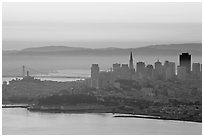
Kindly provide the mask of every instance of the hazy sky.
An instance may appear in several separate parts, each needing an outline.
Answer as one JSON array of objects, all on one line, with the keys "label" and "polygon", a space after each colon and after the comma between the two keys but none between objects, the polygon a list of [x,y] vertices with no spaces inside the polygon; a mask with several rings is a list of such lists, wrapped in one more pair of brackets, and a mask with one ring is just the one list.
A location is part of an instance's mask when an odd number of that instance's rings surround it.
[{"label": "hazy sky", "polygon": [[[197,42],[202,42],[202,3],[3,3],[2,9],[3,31],[3,41],[19,41],[21,42],[26,41],[27,43],[32,42],[48,42],[61,44],[61,42],[102,42],[146,42],[154,44],[157,43],[174,43]],[[20,49],[31,46],[37,46],[39,45],[26,44],[21,45],[15,44],[3,44],[3,49]],[[102,46],[94,45],[94,49]],[[84,47],[90,47],[87,43]],[[110,45],[104,46],[107,47]]]}]

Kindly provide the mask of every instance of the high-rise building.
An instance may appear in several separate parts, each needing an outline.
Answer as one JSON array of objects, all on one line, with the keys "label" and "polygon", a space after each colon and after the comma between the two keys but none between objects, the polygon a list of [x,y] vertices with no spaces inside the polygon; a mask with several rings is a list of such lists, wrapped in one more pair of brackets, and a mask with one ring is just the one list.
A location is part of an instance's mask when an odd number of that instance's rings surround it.
[{"label": "high-rise building", "polygon": [[99,88],[99,68],[98,64],[92,64],[91,71],[91,87],[95,88]]},{"label": "high-rise building", "polygon": [[173,62],[165,61],[163,69],[163,73],[164,77],[166,80],[171,79],[175,76],[175,63]]},{"label": "high-rise building", "polygon": [[187,70],[186,72],[186,67],[184,66],[177,66],[177,78],[181,80],[186,80]]},{"label": "high-rise building", "polygon": [[165,61],[164,64],[164,69],[168,68],[170,63],[169,61]]},{"label": "high-rise building", "polygon": [[147,65],[146,68],[146,75],[148,79],[152,79],[153,75],[153,68],[154,70],[153,65]]},{"label": "high-rise building", "polygon": [[131,77],[131,72],[128,66],[128,64],[122,64],[122,65],[120,73],[120,77],[121,79],[125,79],[129,80]]},{"label": "high-rise building", "polygon": [[192,66],[192,74],[196,76],[201,76],[201,64],[199,63],[193,63]]},{"label": "high-rise building", "polygon": [[118,80],[116,79],[120,79],[121,65],[121,64],[116,63],[114,64],[113,65],[113,76],[112,74],[113,78],[112,76],[113,81]]},{"label": "high-rise building", "polygon": [[136,70],[138,78],[140,79],[144,78],[146,73],[145,64],[144,62],[137,62],[136,66]]},{"label": "high-rise building", "polygon": [[135,71],[133,63],[133,59],[132,52],[130,54],[129,67],[130,70],[132,75],[136,72]]},{"label": "high-rise building", "polygon": [[23,64],[22,69],[22,77],[25,77],[25,66]]},{"label": "high-rise building", "polygon": [[114,64],[113,65],[113,71],[119,71],[120,69],[121,64],[116,63]]},{"label": "high-rise building", "polygon": [[169,65],[170,67],[169,63],[170,65],[169,61],[165,61],[163,67],[163,71],[162,69],[163,73],[164,74],[162,74],[165,80],[166,78],[167,80],[167,76],[169,73]]},{"label": "high-rise building", "polygon": [[188,53],[183,53],[180,55],[179,62],[180,60],[179,64],[180,63],[179,65],[187,68],[186,69],[187,74],[190,74],[191,70],[191,55]]},{"label": "high-rise building", "polygon": [[99,76],[99,88],[101,89],[105,89],[111,86],[112,83],[111,78],[111,73],[113,72],[100,71]]},{"label": "high-rise building", "polygon": [[173,76],[177,75],[176,74],[176,66],[175,62],[170,62],[170,66],[172,73]]},{"label": "high-rise building", "polygon": [[159,79],[159,80],[163,79],[163,68],[162,64],[158,59],[156,63],[155,61],[155,66],[154,77],[155,79]]}]

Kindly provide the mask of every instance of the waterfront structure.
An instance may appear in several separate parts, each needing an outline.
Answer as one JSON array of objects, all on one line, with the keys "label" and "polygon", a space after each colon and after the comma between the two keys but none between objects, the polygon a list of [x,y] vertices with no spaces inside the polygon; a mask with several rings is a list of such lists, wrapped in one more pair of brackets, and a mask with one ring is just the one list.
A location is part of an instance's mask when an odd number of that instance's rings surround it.
[{"label": "waterfront structure", "polygon": [[98,83],[99,80],[99,70],[100,72],[99,65],[97,64],[92,64],[91,71],[91,87],[94,88],[99,88],[99,84],[98,86],[99,82]]},{"label": "waterfront structure", "polygon": [[186,72],[186,67],[182,66],[177,66],[177,78],[180,80],[186,80],[187,70]]},{"label": "waterfront structure", "polygon": [[188,53],[182,53],[179,57],[179,65],[187,68],[186,69],[187,74],[190,74],[191,70],[191,55]]}]

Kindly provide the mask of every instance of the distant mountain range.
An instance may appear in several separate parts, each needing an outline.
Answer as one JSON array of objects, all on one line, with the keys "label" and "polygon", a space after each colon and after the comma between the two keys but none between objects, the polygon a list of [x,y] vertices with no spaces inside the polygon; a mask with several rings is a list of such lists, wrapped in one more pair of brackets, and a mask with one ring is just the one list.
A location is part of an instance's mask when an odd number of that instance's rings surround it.
[{"label": "distant mountain range", "polygon": [[185,43],[183,44],[174,44],[156,45],[152,45],[143,47],[135,48],[117,48],[113,47],[105,48],[99,48],[95,49],[89,48],[76,47],[60,46],[50,46],[31,48],[27,48],[22,50],[16,51],[18,50],[3,50],[3,56],[10,56],[8,55],[15,56],[41,56],[45,55],[60,56],[108,56],[127,55],[132,51],[135,56],[147,55],[151,56],[158,55],[164,55],[168,56],[181,54],[183,52],[188,52],[192,55],[197,56],[202,56],[202,43]]}]

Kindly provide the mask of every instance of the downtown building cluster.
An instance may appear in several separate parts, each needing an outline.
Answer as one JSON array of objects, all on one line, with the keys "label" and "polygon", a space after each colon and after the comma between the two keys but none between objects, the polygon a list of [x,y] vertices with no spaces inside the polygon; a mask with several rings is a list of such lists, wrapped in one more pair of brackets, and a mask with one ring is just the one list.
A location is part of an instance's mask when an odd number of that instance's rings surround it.
[{"label": "downtown building cluster", "polygon": [[165,61],[163,65],[158,59],[154,64],[154,66],[150,64],[146,65],[145,62],[138,62],[137,61],[135,69],[134,67],[133,56],[131,51],[130,56],[129,65],[127,64],[121,64],[117,63],[113,64],[111,71],[100,71],[99,65],[97,64],[92,64],[91,69],[91,78],[89,83],[90,87],[95,88],[105,88],[113,86],[115,87],[119,87],[120,85],[119,80],[122,80],[127,82],[130,81],[151,80],[160,80],[162,81],[171,80],[175,79],[184,81],[190,79],[200,79],[202,78],[201,71],[201,64],[199,63],[192,63],[192,66],[191,63],[191,55],[188,53],[182,53],[179,57],[179,64],[180,65],[176,66],[175,62],[173,62]]}]

